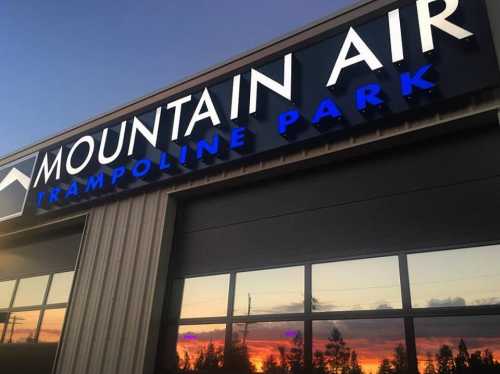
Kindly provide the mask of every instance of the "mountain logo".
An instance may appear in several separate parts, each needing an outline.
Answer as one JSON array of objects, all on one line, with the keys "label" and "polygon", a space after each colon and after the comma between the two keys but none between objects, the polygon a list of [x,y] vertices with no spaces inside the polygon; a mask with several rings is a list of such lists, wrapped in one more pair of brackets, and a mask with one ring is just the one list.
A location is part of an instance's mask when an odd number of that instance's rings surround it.
[{"label": "mountain logo", "polygon": [[35,166],[38,154],[34,154],[15,161],[9,164],[0,167],[0,221],[4,221],[10,219],[21,216],[23,214],[30,188],[31,181]]}]

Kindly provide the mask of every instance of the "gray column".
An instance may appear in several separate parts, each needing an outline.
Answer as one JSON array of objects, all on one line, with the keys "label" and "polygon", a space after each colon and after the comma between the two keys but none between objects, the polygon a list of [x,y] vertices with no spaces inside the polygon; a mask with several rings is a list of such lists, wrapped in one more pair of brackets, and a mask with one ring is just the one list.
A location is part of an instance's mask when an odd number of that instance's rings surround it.
[{"label": "gray column", "polygon": [[165,192],[153,192],[94,208],[90,213],[80,254],[76,278],[56,370],[58,374],[113,374],[152,373],[165,286],[175,215],[175,203]]}]

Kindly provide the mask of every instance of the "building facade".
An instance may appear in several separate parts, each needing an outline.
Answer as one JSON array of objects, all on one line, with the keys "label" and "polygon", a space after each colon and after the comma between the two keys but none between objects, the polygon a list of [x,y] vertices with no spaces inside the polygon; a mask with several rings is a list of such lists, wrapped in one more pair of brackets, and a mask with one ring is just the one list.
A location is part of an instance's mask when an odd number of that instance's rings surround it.
[{"label": "building facade", "polygon": [[0,373],[112,374],[143,373],[344,373],[500,373],[500,188],[500,24],[500,6],[496,0],[369,0],[248,53],[6,157],[0,160]]}]

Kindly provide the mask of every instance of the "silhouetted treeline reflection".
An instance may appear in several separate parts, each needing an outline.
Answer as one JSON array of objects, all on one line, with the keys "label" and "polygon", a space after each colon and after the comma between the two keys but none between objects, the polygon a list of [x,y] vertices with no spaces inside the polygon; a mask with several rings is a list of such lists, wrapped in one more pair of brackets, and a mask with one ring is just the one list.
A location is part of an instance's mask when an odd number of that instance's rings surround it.
[{"label": "silhouetted treeline reflection", "polygon": [[[277,346],[274,352],[258,360],[249,353],[249,349],[244,339],[236,338],[225,356],[223,346],[215,344],[211,341],[194,355],[190,355],[187,351],[177,356],[177,374],[209,374],[216,373],[239,374],[252,374],[256,373],[271,374],[308,374],[304,364],[304,347],[303,336],[300,331],[295,336],[284,342],[291,344]],[[369,364],[364,366],[360,361],[356,349],[349,346],[348,342],[344,339],[340,330],[334,327],[331,331],[323,350],[314,350],[312,361],[312,374],[410,374],[405,347],[401,344],[394,347],[391,356],[380,358],[378,365]],[[489,349],[481,351],[469,352],[465,341],[461,338],[456,351],[448,345],[442,345],[436,353],[428,352],[425,358],[421,358],[419,364],[420,374],[500,374],[500,364]]]},{"label": "silhouetted treeline reflection", "polygon": [[448,345],[442,345],[439,349],[437,353],[428,352],[425,361],[420,363],[421,370],[422,374],[496,374],[500,374],[500,364],[495,358],[493,353],[489,350],[469,352],[467,345],[464,339],[460,339],[458,346],[458,351],[454,351],[454,349]]}]

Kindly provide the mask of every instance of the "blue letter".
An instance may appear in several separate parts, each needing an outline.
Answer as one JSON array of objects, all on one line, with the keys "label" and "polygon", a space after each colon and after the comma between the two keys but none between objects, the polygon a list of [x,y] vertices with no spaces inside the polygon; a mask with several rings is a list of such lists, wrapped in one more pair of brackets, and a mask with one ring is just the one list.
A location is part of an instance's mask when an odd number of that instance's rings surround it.
[{"label": "blue letter", "polygon": [[287,112],[282,113],[279,117],[279,134],[283,136],[286,136],[287,131],[288,127],[296,123],[300,117],[300,112],[296,110],[292,110]]},{"label": "blue letter", "polygon": [[70,186],[65,195],[65,199],[69,199],[71,197],[77,197],[79,194],[78,184],[77,181],[73,181]]},{"label": "blue letter", "polygon": [[231,131],[230,149],[234,150],[237,149],[244,147],[246,145],[245,141],[246,129],[247,128],[241,127],[237,128],[233,128]]},{"label": "blue letter", "polygon": [[38,192],[37,207],[40,208],[41,208],[44,198],[45,194],[44,192]]},{"label": "blue letter", "polygon": [[126,169],[124,166],[120,166],[114,169],[113,169],[111,177],[112,177],[112,181],[111,182],[112,186],[115,186],[118,182],[119,179],[125,175]]},{"label": "blue letter", "polygon": [[384,101],[378,97],[381,91],[381,86],[378,84],[368,84],[370,85],[363,86],[357,89],[356,94],[356,106],[358,111],[363,111],[367,109],[368,104],[375,106],[381,105]]},{"label": "blue letter", "polygon": [[169,157],[169,156],[166,152],[162,152],[160,157],[160,161],[159,168],[161,171],[167,170],[171,168],[171,165],[168,159]]},{"label": "blue letter", "polygon": [[51,189],[49,199],[49,204],[51,204],[56,203],[59,199],[59,194],[61,191],[61,189],[56,187],[55,187]]},{"label": "blue letter", "polygon": [[90,176],[87,181],[85,192],[89,192],[93,191],[97,189],[102,189],[104,186],[104,173],[102,172],[95,176]]},{"label": "blue letter", "polygon": [[205,149],[212,156],[217,154],[219,147],[219,137],[216,133],[213,137],[211,145],[210,143],[209,143],[205,140],[200,140],[197,144],[197,159],[199,160],[203,158]]},{"label": "blue letter", "polygon": [[[136,178],[141,178],[148,174],[150,172],[152,164],[151,160],[147,159],[143,159],[137,162],[132,170],[132,175]],[[139,170],[142,168],[144,170]]]},{"label": "blue letter", "polygon": [[322,119],[326,117],[330,117],[334,119],[338,118],[342,116],[342,114],[337,106],[331,99],[327,98],[320,103],[312,120],[312,123],[315,125],[320,123]]},{"label": "blue letter", "polygon": [[188,149],[189,149],[187,145],[183,145],[180,150],[179,163],[182,165],[187,166],[188,160]]},{"label": "blue letter", "polygon": [[431,89],[436,86],[436,84],[426,80],[422,78],[428,71],[432,66],[431,64],[424,66],[417,71],[413,77],[410,72],[402,73],[401,76],[401,91],[403,96],[406,97],[413,95],[413,88],[416,87],[422,90],[427,90]]}]

